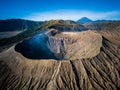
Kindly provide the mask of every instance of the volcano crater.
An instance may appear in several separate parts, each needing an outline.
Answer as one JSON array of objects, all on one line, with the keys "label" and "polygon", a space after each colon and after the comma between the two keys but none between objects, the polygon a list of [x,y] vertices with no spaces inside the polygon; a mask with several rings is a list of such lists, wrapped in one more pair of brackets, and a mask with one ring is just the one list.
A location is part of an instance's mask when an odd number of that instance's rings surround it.
[{"label": "volcano crater", "polygon": [[43,33],[38,34],[29,39],[23,41],[19,43],[15,46],[15,50],[23,55],[24,57],[32,59],[47,59],[64,60],[74,60],[84,58],[90,58],[94,57],[99,54],[101,46],[102,46],[102,36],[99,34],[93,31],[87,30],[89,31],[75,32],[60,32],[57,30],[52,30],[54,29],[47,31]]}]

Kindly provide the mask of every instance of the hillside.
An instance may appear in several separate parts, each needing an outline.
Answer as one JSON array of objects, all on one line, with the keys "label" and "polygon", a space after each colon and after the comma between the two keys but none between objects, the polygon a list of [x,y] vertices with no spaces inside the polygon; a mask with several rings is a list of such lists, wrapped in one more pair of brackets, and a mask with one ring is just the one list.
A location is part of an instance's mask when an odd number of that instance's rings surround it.
[{"label": "hillside", "polygon": [[22,31],[20,30],[24,31],[22,30],[27,30],[31,28],[33,28],[41,23],[42,22],[37,22],[28,20],[20,19],[9,19],[5,20],[0,20],[0,32],[13,31]]},{"label": "hillside", "polygon": [[60,31],[82,31],[87,29],[82,25],[74,21],[68,20],[51,20],[49,21],[45,21],[42,25],[43,28],[48,29],[52,29],[52,28],[56,29]]},{"label": "hillside", "polygon": [[117,27],[120,26],[120,21],[113,21],[109,22],[96,22],[84,23],[83,26],[89,29],[94,30],[113,30]]}]

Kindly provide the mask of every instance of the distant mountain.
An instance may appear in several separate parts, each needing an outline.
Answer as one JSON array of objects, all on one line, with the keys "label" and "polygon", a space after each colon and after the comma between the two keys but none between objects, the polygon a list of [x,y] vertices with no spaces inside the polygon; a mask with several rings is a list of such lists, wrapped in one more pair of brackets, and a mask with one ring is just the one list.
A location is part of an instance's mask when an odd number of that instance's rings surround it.
[{"label": "distant mountain", "polygon": [[82,17],[82,18],[77,21],[77,22],[81,23],[92,22],[92,20],[86,17]]},{"label": "distant mountain", "polygon": [[0,32],[13,31],[17,31],[26,30],[34,27],[40,24],[42,22],[37,22],[28,20],[20,19],[9,19],[5,20],[0,20]]}]

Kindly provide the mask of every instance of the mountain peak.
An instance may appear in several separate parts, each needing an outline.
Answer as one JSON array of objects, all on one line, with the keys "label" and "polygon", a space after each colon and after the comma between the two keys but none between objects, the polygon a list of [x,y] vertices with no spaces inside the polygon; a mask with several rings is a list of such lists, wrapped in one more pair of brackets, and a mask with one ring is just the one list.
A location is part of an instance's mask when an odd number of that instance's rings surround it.
[{"label": "mountain peak", "polygon": [[83,23],[88,22],[92,22],[92,20],[86,17],[83,17],[76,22],[79,22]]}]

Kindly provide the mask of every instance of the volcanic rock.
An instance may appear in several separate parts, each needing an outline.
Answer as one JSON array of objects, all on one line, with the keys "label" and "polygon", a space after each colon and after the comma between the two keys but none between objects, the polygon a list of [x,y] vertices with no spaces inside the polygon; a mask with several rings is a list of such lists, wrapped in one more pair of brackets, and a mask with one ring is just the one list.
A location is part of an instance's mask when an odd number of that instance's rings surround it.
[{"label": "volcanic rock", "polygon": [[[90,31],[78,32],[66,32],[56,33],[56,35],[51,35],[51,37],[49,33],[47,44],[49,48],[54,54],[57,58],[62,60],[63,59],[70,60],[74,60],[84,58],[90,58],[94,57],[98,54],[99,54],[101,46],[102,46],[102,36],[99,34],[89,30]],[[52,31],[51,31],[52,33],[54,32]]]}]

